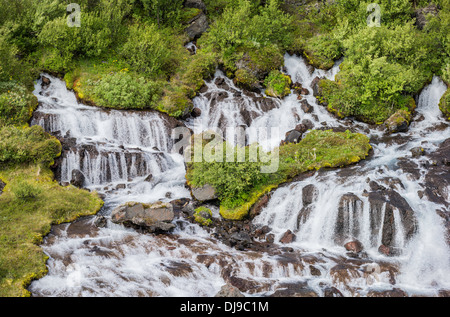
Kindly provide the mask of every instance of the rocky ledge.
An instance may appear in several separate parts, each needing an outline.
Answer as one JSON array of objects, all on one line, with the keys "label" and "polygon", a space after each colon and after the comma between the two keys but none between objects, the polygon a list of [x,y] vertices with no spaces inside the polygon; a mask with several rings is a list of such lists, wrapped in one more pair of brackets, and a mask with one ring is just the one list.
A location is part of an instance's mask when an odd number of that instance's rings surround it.
[{"label": "rocky ledge", "polygon": [[111,222],[118,224],[122,224],[126,226],[144,230],[150,233],[158,233],[167,232],[175,228],[175,224],[172,223],[175,218],[172,204],[159,202],[152,204],[146,204],[131,202],[120,206],[113,210],[111,216]]}]

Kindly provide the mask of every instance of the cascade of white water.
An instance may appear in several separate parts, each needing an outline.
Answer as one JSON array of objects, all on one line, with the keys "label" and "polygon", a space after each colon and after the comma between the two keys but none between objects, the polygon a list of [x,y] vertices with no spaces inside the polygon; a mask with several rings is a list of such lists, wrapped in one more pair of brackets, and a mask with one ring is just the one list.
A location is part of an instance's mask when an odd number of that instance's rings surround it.
[{"label": "cascade of white water", "polygon": [[[57,133],[65,139],[76,140],[70,144],[70,150],[63,152],[61,161],[60,174],[60,181],[66,183],[71,181],[73,170],[80,170],[85,177],[85,186],[101,192],[105,189],[109,192],[119,184],[126,184],[126,188],[139,186],[141,195],[149,194],[145,189],[150,190],[157,185],[161,188],[159,195],[145,197],[145,201],[156,201],[164,198],[167,192],[177,192],[176,197],[186,197],[190,195],[184,187],[184,164],[179,156],[169,152],[173,145],[170,126],[166,118],[154,111],[129,111],[105,110],[80,104],[72,92],[67,90],[64,82],[52,76],[45,75],[51,79],[51,84],[43,90],[40,80],[36,85],[34,93],[38,98],[40,104],[32,120],[32,125],[41,125],[50,133]],[[142,180],[150,175],[160,183],[141,185]],[[168,175],[175,177],[168,182],[160,182]]]},{"label": "cascade of white water", "polygon": [[[409,132],[401,135],[407,143],[373,144],[374,154],[371,159],[342,173],[338,171],[323,171],[301,181],[281,187],[273,192],[268,204],[253,223],[271,227],[277,243],[288,229],[296,234],[296,240],[287,245],[295,251],[290,255],[238,251],[223,244],[197,225],[180,223],[173,235],[163,236],[143,235],[116,225],[79,234],[70,233],[70,224],[56,232],[42,248],[50,255],[48,275],[32,284],[31,291],[37,296],[214,296],[225,282],[224,269],[235,278],[255,285],[247,295],[269,295],[287,283],[304,283],[323,296],[323,285],[337,287],[346,296],[363,295],[374,285],[379,289],[391,289],[392,277],[387,269],[368,276],[355,269],[342,278],[335,274],[346,255],[344,243],[357,238],[368,255],[365,264],[381,263],[394,265],[400,272],[395,278],[398,286],[413,294],[433,293],[438,289],[450,289],[450,249],[445,239],[446,229],[442,220],[435,212],[441,205],[420,198],[418,192],[424,189],[422,183],[424,170],[417,164],[422,176],[414,180],[397,165],[400,158],[410,155],[409,148],[426,143],[427,149],[432,150],[449,137],[449,126],[436,131],[430,128],[443,122],[437,108],[437,102],[445,91],[443,82],[436,76],[419,98],[417,112],[424,115],[424,120],[412,124]],[[116,191],[108,199],[111,206],[128,201],[157,201],[171,191],[173,199],[191,196],[184,186],[184,163],[181,156],[167,154],[172,144],[162,120],[157,114],[113,111],[105,112],[78,104],[73,94],[67,91],[63,82],[53,78],[49,90],[41,91],[38,83],[36,91],[41,104],[34,121],[52,132],[59,131],[77,139],[77,145],[95,145],[97,151],[81,154],[78,147],[67,152],[62,169],[68,180],[73,169],[80,169],[92,184],[103,184],[133,178],[132,186]],[[194,104],[203,112],[199,118],[186,123],[198,133],[216,127],[280,127],[281,137],[304,119],[309,119],[315,127],[341,125],[311,94],[304,97],[313,108],[313,113],[304,113],[294,93],[281,101],[259,96],[248,96],[221,73],[217,72],[214,81],[206,83],[208,90],[195,99]],[[285,62],[288,74],[312,93],[312,80],[317,76],[333,79],[339,68],[339,63],[329,72],[311,69],[302,58],[286,55]],[[393,189],[372,193],[368,179],[386,187],[386,181],[394,180]],[[393,257],[386,257],[377,251],[382,243],[399,252]],[[380,132],[361,124],[360,128],[379,138]],[[152,182],[142,181],[151,172]],[[272,140],[271,147],[276,146],[281,140]],[[166,153],[159,156],[153,146]],[[249,140],[256,140],[255,136],[247,135]]]}]

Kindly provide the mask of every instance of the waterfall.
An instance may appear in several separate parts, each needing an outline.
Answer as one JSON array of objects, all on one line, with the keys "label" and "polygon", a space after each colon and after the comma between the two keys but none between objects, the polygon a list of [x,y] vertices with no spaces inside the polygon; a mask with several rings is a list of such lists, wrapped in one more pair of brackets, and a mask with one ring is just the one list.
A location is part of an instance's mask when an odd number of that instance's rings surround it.
[{"label": "waterfall", "polygon": [[[94,227],[92,219],[60,226],[46,240],[42,247],[49,256],[49,275],[31,284],[30,291],[36,296],[214,296],[226,282],[239,285],[247,296],[265,296],[282,293],[298,284],[323,296],[332,288],[345,296],[365,296],[372,290],[389,290],[398,286],[411,295],[436,295],[440,289],[450,289],[450,250],[446,238],[447,228],[436,210],[449,207],[420,196],[426,190],[427,164],[425,157],[412,158],[410,148],[420,146],[433,153],[449,136],[450,129],[438,110],[438,102],[447,87],[437,76],[418,98],[417,117],[424,117],[412,123],[408,132],[393,136],[384,136],[380,130],[352,121],[352,129],[369,135],[375,152],[370,159],[343,170],[323,170],[299,181],[284,185],[273,191],[267,204],[252,223],[260,227],[269,226],[277,247],[273,252],[244,252],[226,245],[198,225],[179,220],[174,234],[161,236],[147,235],[110,223],[104,228]],[[190,198],[190,193],[185,187],[185,170],[182,156],[171,153],[170,125],[166,117],[156,112],[104,110],[79,104],[73,93],[67,90],[63,82],[49,75],[52,82],[48,89],[42,90],[38,81],[35,92],[40,103],[32,122],[67,140],[60,165],[60,182],[70,182],[72,170],[79,170],[87,177],[86,187],[106,194],[106,217],[111,208],[128,201],[150,202],[167,199]],[[285,59],[286,73],[310,92],[303,96],[313,110],[305,113],[295,93],[280,100],[240,89],[219,70],[194,101],[194,106],[202,111],[200,117],[186,120],[186,125],[198,133],[214,128],[246,128],[246,142],[251,143],[260,139],[256,129],[278,127],[281,137],[269,139],[269,149],[279,145],[282,136],[304,120],[309,120],[313,127],[348,127],[347,122],[335,118],[316,102],[311,85],[316,76],[333,80],[339,69],[339,61],[329,72],[313,69],[300,57],[286,54]],[[354,240],[360,241],[365,251],[355,258],[343,245]],[[297,238],[285,245],[279,241],[289,229]],[[392,253],[388,256],[378,251],[382,245]],[[214,215],[218,215],[218,209],[212,206]]]}]

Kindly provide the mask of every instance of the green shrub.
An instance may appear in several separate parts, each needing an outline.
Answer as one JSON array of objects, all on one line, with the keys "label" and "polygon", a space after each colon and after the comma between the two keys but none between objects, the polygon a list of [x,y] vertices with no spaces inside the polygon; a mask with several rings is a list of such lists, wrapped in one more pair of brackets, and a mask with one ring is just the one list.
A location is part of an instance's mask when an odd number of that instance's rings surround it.
[{"label": "green shrub", "polygon": [[271,72],[267,78],[265,79],[266,93],[269,96],[280,98],[282,98],[292,93],[290,88],[292,83],[290,77],[277,70]]},{"label": "green shrub", "polygon": [[449,120],[450,120],[450,89],[447,89],[446,93],[443,95],[440,101],[439,107],[445,117]]},{"label": "green shrub", "polygon": [[136,77],[132,75],[126,71],[109,74],[105,76],[96,82],[88,81],[87,84],[93,86],[93,92],[96,103],[101,106],[122,109],[138,109],[151,108],[155,105],[155,101],[159,99],[160,95],[159,89],[155,83],[144,79],[143,77]]},{"label": "green shrub", "polygon": [[129,29],[128,41],[126,42],[121,50],[121,55],[130,65],[133,69],[140,73],[144,74],[149,77],[157,77],[162,75],[166,76],[174,72],[180,63],[180,52],[187,53],[175,35],[168,29],[160,30],[154,23],[149,25],[132,25]]},{"label": "green shrub", "polygon": [[36,186],[29,182],[25,181],[21,181],[16,183],[12,186],[11,190],[17,199],[22,200],[31,200],[36,198],[42,193],[42,189],[40,187]]},{"label": "green shrub", "polygon": [[26,89],[23,85],[13,81],[7,82],[0,82],[0,126],[13,124],[15,125],[26,124],[31,119],[32,111],[36,108],[38,103],[36,97]]},{"label": "green shrub", "polygon": [[62,147],[59,141],[55,138],[44,132],[43,128],[39,126],[35,126],[22,128],[11,126],[6,126],[0,129],[0,135],[2,136],[0,140],[0,165],[6,165],[26,163],[36,163],[50,165],[52,164],[54,159],[60,155]]},{"label": "green shrub", "polygon": [[260,197],[281,184],[306,171],[330,167],[341,167],[356,163],[365,158],[371,149],[369,138],[365,135],[347,132],[340,133],[336,132],[315,130],[308,133],[300,143],[283,145],[279,147],[279,169],[274,173],[268,174],[262,173],[261,168],[268,165],[260,160],[250,160],[250,153],[259,147],[256,144],[242,149],[245,153],[245,162],[238,162],[238,151],[234,150],[234,162],[227,161],[227,155],[232,147],[227,152],[227,144],[223,143],[223,162],[204,160],[200,162],[188,163],[186,176],[189,186],[197,188],[202,187],[208,184],[214,188],[220,201],[220,213],[225,219],[241,220],[246,217],[253,204],[257,202]]}]

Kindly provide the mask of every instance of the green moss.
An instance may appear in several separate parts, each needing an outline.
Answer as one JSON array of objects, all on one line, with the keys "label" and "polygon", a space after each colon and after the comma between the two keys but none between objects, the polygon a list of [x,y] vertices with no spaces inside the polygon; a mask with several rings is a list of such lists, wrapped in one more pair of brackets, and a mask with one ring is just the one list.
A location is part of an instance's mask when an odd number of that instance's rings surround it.
[{"label": "green moss", "polygon": [[448,88],[447,90],[440,100],[439,107],[443,114],[447,119],[448,120],[450,120],[450,93]]},{"label": "green moss", "polygon": [[261,173],[261,166],[268,165],[260,162],[249,161],[249,147],[246,147],[246,161],[241,163],[229,162],[224,158],[224,162],[202,162],[188,163],[186,178],[190,186],[200,187],[207,183],[215,188],[221,204],[220,211],[223,218],[234,220],[242,220],[247,216],[250,209],[262,196],[287,181],[304,172],[324,168],[335,168],[347,166],[358,162],[367,156],[371,148],[368,137],[361,134],[356,134],[348,132],[339,133],[331,131],[321,131],[317,130],[309,132],[300,143],[283,145],[278,148],[279,154],[279,167],[276,172],[269,174]]},{"label": "green moss", "polygon": [[236,85],[242,88],[248,89],[252,90],[258,87],[260,82],[258,78],[251,72],[247,69],[240,69],[235,72],[234,77],[235,75],[234,81]]},{"label": "green moss", "polygon": [[271,72],[265,81],[266,90],[265,93],[269,96],[278,98],[282,99],[283,98],[291,93],[291,88],[292,82],[290,77],[284,74],[277,70]]},{"label": "green moss", "polygon": [[44,131],[42,127],[38,126],[26,127],[22,127],[7,126],[0,129],[0,134],[2,137],[0,140],[0,166],[10,166],[15,164],[28,163],[42,163],[48,166],[52,165],[54,158],[60,155],[62,148],[61,144],[55,137],[51,136]]},{"label": "green moss", "polygon": [[[0,198],[0,296],[5,297],[30,296],[26,289],[32,281],[43,277],[47,273],[46,262],[48,258],[38,245],[49,232],[52,224],[58,224],[73,221],[81,216],[94,215],[101,209],[103,203],[96,193],[92,193],[72,187],[61,187],[54,179],[53,174],[48,167],[40,165],[21,165],[0,170],[0,178],[7,184]],[[25,182],[36,189],[32,198],[25,199],[16,196],[14,188]]]},{"label": "green moss", "polygon": [[210,226],[212,223],[212,212],[211,210],[203,206],[196,209],[195,210],[194,216],[194,220],[198,223],[203,226]]}]

